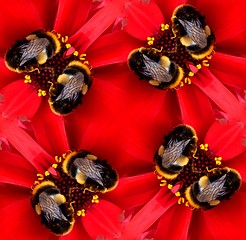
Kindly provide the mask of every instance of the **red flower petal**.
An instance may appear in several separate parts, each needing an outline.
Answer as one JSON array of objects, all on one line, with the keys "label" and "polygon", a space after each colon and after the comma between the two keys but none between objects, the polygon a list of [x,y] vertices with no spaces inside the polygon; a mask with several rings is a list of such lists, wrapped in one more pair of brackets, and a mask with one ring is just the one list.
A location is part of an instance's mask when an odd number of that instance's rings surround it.
[{"label": "red flower petal", "polygon": [[82,217],[82,222],[87,232],[92,239],[100,238],[111,239],[115,238],[119,235],[120,219],[120,215],[122,214],[122,210],[120,208],[113,204],[109,202],[102,200],[100,200],[98,204],[94,205],[93,205],[86,211],[86,215],[83,219]]},{"label": "red flower petal", "polygon": [[54,114],[50,109],[46,101],[43,101],[43,102],[38,112],[32,120],[32,124],[34,132],[34,133],[39,144],[52,156],[61,155],[67,151],[69,150],[69,146],[65,128],[64,125],[64,121],[63,117]]},{"label": "red flower petal", "polygon": [[140,211],[136,213],[132,219],[130,220],[128,224],[126,224],[119,239],[124,240],[131,240],[136,238],[142,234],[144,232],[169,209],[172,205],[176,203],[176,198],[166,189],[162,188]]},{"label": "red flower petal", "polygon": [[205,67],[202,71],[203,74],[197,73],[198,78],[193,77],[193,82],[203,90],[207,96],[211,99],[226,113],[230,115],[234,118],[240,121],[246,122],[246,116],[245,111],[241,105],[240,104],[237,98],[207,69]]},{"label": "red flower petal", "polygon": [[232,239],[244,239],[245,235],[244,232],[245,227],[243,223],[246,218],[246,214],[245,210],[246,206],[246,192],[237,192],[229,201],[225,201],[213,210],[207,211],[209,212],[204,212],[204,225],[207,226],[213,236],[214,239],[223,239],[227,240]]},{"label": "red flower petal", "polygon": [[11,3],[7,3],[1,4],[0,13],[1,19],[0,40],[0,44],[1,48],[7,48],[11,47],[11,45],[15,43],[15,41],[19,39],[23,39],[27,35],[33,31],[43,28],[42,22],[40,16],[31,0],[26,0],[20,1],[16,0],[12,0]]},{"label": "red flower petal", "polygon": [[187,239],[193,240],[197,240],[197,239],[201,240],[216,239],[218,238],[213,238],[215,237],[211,235],[210,230],[205,223],[204,218],[205,214],[206,216],[207,210],[206,212],[198,211],[193,211],[191,225],[190,223],[189,234],[189,238]]},{"label": "red flower petal", "polygon": [[171,18],[174,10],[177,6],[187,3],[187,0],[164,0],[166,1],[160,0],[155,0],[155,1],[159,7],[162,11],[164,16],[165,16],[165,18],[168,22],[170,21],[171,23]]},{"label": "red flower petal", "polygon": [[37,96],[37,94],[35,90],[31,85],[27,84],[26,85],[23,81],[19,80],[20,81],[15,81],[12,83],[8,85],[0,91],[0,92],[3,96],[3,102],[1,106],[0,107],[0,111],[2,111],[3,115],[9,118],[16,118],[25,116],[27,119],[31,119],[38,109],[41,102],[41,98]]},{"label": "red flower petal", "polygon": [[[0,71],[1,73],[0,80],[1,78],[0,83],[0,89],[1,89],[5,86],[11,82],[20,78],[19,74],[16,73],[9,70],[6,66],[3,58],[0,58]],[[5,54],[5,50],[4,53],[2,54]],[[1,49],[0,51],[1,53]]]},{"label": "red flower petal", "polygon": [[182,118],[183,122],[192,126],[195,130],[196,131],[199,138],[204,138],[205,134],[206,134],[207,130],[214,120],[214,114],[209,100],[206,95],[195,86],[192,84],[193,85],[185,86],[177,91],[177,93],[182,114]]},{"label": "red flower petal", "polygon": [[71,232],[68,234],[59,238],[59,240],[87,240],[91,239],[88,235],[84,228],[84,225],[83,227],[81,220],[80,222],[78,218],[75,222],[75,223]]},{"label": "red flower petal", "polygon": [[[158,240],[167,239],[173,239],[171,240],[180,239],[188,239],[188,232],[191,220],[192,215],[192,211],[188,208],[183,206],[184,205],[179,205],[175,204],[174,206],[170,207],[166,213],[162,216],[159,222],[156,233],[154,239]],[[171,219],[175,219],[175,224],[173,220],[172,222]]]},{"label": "red flower petal", "polygon": [[0,117],[1,133],[4,137],[5,136],[12,145],[36,168],[38,172],[44,172],[42,171],[46,168],[43,167],[48,163],[52,162],[52,158],[47,154],[43,148],[39,145],[22,129],[18,127],[14,123],[9,120],[1,118]]},{"label": "red flower petal", "polygon": [[222,52],[230,54],[237,56],[241,56],[244,57],[246,53],[246,40],[245,42],[246,34],[246,30],[244,30],[244,31],[236,36],[222,42],[221,42],[216,46],[217,52]]},{"label": "red flower petal", "polygon": [[36,176],[36,170],[29,164],[27,160],[20,156],[15,154],[3,151],[0,151],[1,166],[0,171],[0,182],[5,183],[7,183],[17,185],[24,187],[30,188]]},{"label": "red flower petal", "polygon": [[117,204],[120,208],[125,209],[131,209],[144,204],[150,200],[157,192],[159,188],[159,182],[156,177],[155,174],[151,173],[147,173],[145,174],[139,175],[131,177],[121,178],[118,185],[116,189],[115,189],[111,192],[105,194],[105,199],[107,199]]},{"label": "red flower petal", "polygon": [[232,158],[240,154],[244,151],[246,150],[246,146],[243,145],[243,138],[244,140],[246,134],[246,130],[242,124],[235,122],[230,122],[222,123],[218,121],[216,121],[210,128],[205,138],[205,142],[209,143],[209,145],[211,149],[216,155],[220,156],[224,159],[222,160],[227,160]]},{"label": "red flower petal", "polygon": [[142,1],[137,2],[137,1],[133,2],[130,2],[126,4],[125,9],[123,14],[123,18],[125,22],[124,30],[128,33],[134,37],[142,40],[146,40],[148,36],[153,36],[159,29],[161,24],[164,23],[164,18],[162,13],[160,9],[156,4],[154,1],[150,1],[147,3],[142,3]]},{"label": "red flower petal", "polygon": [[196,4],[197,9],[206,17],[206,21],[211,28],[214,32],[216,37],[216,42],[219,43],[228,39],[230,39],[244,31],[245,27],[245,17],[244,10],[246,6],[245,2],[238,0],[227,0],[222,2],[219,0],[215,0],[213,1],[197,1]]},{"label": "red flower petal", "polygon": [[120,31],[119,32],[115,32],[110,34],[105,35],[97,39],[93,45],[87,50],[87,58],[89,62],[93,68],[100,67],[105,65],[117,63],[126,62],[129,54],[132,50],[139,47],[140,46],[139,41],[138,41],[125,33],[126,32]]},{"label": "red flower petal", "polygon": [[58,6],[57,1],[43,0],[34,0],[36,1],[32,1],[36,8],[38,12],[42,22],[45,30],[53,30],[54,28],[54,22],[56,17],[57,11]]},{"label": "red flower petal", "polygon": [[210,67],[211,72],[223,83],[237,88],[246,89],[246,80],[245,82],[246,76],[246,70],[245,72],[246,66],[246,58],[244,57],[240,57],[228,55],[220,53],[216,53],[213,57]]},{"label": "red flower petal", "polygon": [[106,6],[101,9],[90,19],[70,38],[70,40],[73,46],[75,46],[77,50],[81,53],[82,53],[101,35],[104,31],[108,29],[109,26],[113,24],[115,20],[119,15],[122,10],[122,8],[127,0],[113,0],[110,4]]},{"label": "red flower petal", "polygon": [[84,23],[88,16],[91,5],[91,0],[85,0],[81,1],[73,0],[68,1],[64,0],[60,0],[58,4],[58,8],[54,26],[54,29],[63,36],[70,36],[79,30],[79,29]]},{"label": "red flower petal", "polygon": [[[30,202],[30,196],[27,194],[26,198],[19,199],[17,194],[15,192],[15,201],[11,202],[9,200],[8,204],[4,205],[1,204],[0,214],[1,218],[1,238],[4,239],[14,240],[19,239],[32,239],[39,240],[48,239],[49,231],[40,223],[41,219],[35,212],[32,208]],[[13,191],[12,194],[13,196]]]},{"label": "red flower petal", "polygon": [[235,169],[239,172],[242,178],[243,182],[246,182],[246,166],[245,162],[246,156],[246,150],[245,152],[235,158],[231,161],[228,161],[226,162],[227,166]]}]

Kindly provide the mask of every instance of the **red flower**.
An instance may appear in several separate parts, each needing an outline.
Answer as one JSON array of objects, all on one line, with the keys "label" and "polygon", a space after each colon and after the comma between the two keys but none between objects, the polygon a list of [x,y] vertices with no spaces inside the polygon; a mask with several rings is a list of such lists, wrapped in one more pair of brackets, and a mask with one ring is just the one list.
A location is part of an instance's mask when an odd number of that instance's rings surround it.
[{"label": "red flower", "polygon": [[[130,35],[139,40],[139,44],[137,48],[144,47],[153,47],[159,49],[164,48],[163,52],[168,51],[168,43],[173,40],[169,38],[160,43],[160,37],[166,32],[171,33],[171,17],[175,8],[182,4],[189,4],[195,7],[201,14],[205,16],[205,21],[215,34],[216,41],[215,52],[211,59],[201,60],[202,67],[199,71],[194,65],[198,62],[190,63],[189,57],[178,55],[168,55],[173,61],[183,66],[187,79],[183,79],[183,82],[189,80],[193,84],[182,87],[177,91],[177,95],[182,96],[186,95],[190,97],[194,94],[203,94],[207,95],[208,99],[216,104],[214,107],[218,107],[236,119],[245,122],[245,109],[240,100],[245,95],[241,95],[245,87],[245,45],[243,40],[246,36],[245,25],[246,19],[243,13],[244,3],[228,0],[223,2],[217,1],[206,2],[204,1],[166,1],[152,0],[150,1],[144,1],[127,3],[121,17],[124,30]],[[168,30],[160,30],[161,23],[164,28],[166,23],[170,25]],[[136,81],[136,76],[129,74],[131,81]],[[188,92],[192,92],[192,95],[188,95]],[[202,65],[210,66],[208,68]],[[187,90],[192,87],[191,91]],[[151,37],[155,37],[154,41]]]},{"label": "red flower", "polygon": [[[170,185],[170,181],[165,181],[158,180],[154,174],[144,170],[134,176],[121,179],[117,189],[108,195],[113,201],[123,200],[123,205],[119,205],[123,209],[128,208],[126,221],[122,231],[121,239],[143,239],[144,237],[158,239],[168,238],[173,239],[229,239],[235,237],[238,239],[243,239],[243,225],[239,223],[245,219],[245,183],[245,167],[243,162],[245,157],[245,130],[242,123],[234,121],[228,121],[222,118],[209,124],[210,120],[209,108],[205,107],[196,112],[199,117],[201,111],[208,112],[207,117],[198,123],[193,115],[185,117],[184,122],[190,124],[195,123],[199,143],[208,143],[209,151],[201,150],[207,146],[201,145],[196,155],[198,161],[202,163],[207,156],[214,161],[214,157],[222,157],[222,163],[224,167],[229,167],[237,170],[240,174],[242,178],[242,185],[239,191],[235,193],[229,201],[223,201],[217,206],[209,210],[192,210],[183,204],[188,200],[182,199],[182,194],[175,196],[175,192],[187,182],[186,178],[192,180],[191,176],[193,172],[188,173],[186,168],[182,174],[183,179],[180,180],[183,184]],[[154,144],[146,145],[143,143],[148,140],[149,144],[154,139],[149,137],[148,132],[145,139],[135,139],[128,148],[134,156],[138,156],[142,162],[149,162],[149,169],[154,167],[153,160],[155,152],[162,143],[161,140],[158,146],[154,140]],[[172,129],[167,126],[165,136]],[[204,163],[204,167],[213,168]],[[220,161],[220,158],[215,158],[216,161]],[[186,111],[183,107],[182,112]]]}]

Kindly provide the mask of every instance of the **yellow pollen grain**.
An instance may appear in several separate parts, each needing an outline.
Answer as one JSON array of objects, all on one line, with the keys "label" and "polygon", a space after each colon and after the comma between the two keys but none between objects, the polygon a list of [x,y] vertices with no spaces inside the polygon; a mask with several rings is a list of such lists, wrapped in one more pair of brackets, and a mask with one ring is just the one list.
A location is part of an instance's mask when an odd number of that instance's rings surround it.
[{"label": "yellow pollen grain", "polygon": [[70,45],[69,43],[65,45],[67,49],[71,48],[71,43]]},{"label": "yellow pollen grain", "polygon": [[49,176],[51,174],[47,171],[45,171],[45,176]]}]

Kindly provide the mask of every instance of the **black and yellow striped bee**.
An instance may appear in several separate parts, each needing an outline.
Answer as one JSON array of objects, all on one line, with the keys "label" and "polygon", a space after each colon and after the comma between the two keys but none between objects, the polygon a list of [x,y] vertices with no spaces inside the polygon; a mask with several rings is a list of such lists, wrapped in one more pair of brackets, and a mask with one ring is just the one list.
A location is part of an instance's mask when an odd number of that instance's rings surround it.
[{"label": "black and yellow striped bee", "polygon": [[189,158],[194,156],[197,150],[197,142],[198,138],[197,138],[195,130],[191,126],[182,124],[175,127],[164,139],[164,144],[160,146],[160,147],[155,154],[154,160],[157,173],[167,179],[175,179],[179,174],[182,170],[184,166],[188,164]]},{"label": "black and yellow striped bee", "polygon": [[146,48],[143,47],[136,49],[131,52],[128,57],[128,65],[131,70],[140,78],[138,79],[146,80],[152,85],[157,88],[166,90],[167,89],[172,89],[178,87],[184,75],[183,69],[177,64],[172,61],[166,56],[163,55],[160,50],[153,48]]},{"label": "black and yellow striped bee", "polygon": [[43,182],[35,186],[32,193],[31,203],[36,212],[41,218],[41,223],[45,225],[51,232],[57,235],[65,235],[69,233],[72,229],[74,224],[74,210],[71,203],[66,202],[65,196],[61,194],[59,190],[53,182],[49,181],[43,181]]},{"label": "black and yellow striped bee", "polygon": [[49,31],[38,30],[34,32],[29,35],[23,40],[19,40],[6,52],[5,57],[5,62],[7,67],[11,70],[17,72],[30,72],[34,71],[38,69],[38,65],[44,64],[49,59],[59,52],[61,48],[60,43],[55,34]]},{"label": "black and yellow striped bee", "polygon": [[49,103],[51,110],[55,113],[59,115],[66,115],[72,112],[82,101],[82,97],[87,93],[88,89],[91,85],[92,80],[91,77],[91,72],[88,66],[78,61],[71,61],[68,65],[64,70],[62,74],[58,76],[57,82],[52,83],[49,90]]},{"label": "black and yellow striped bee", "polygon": [[72,152],[67,155],[63,163],[62,167],[64,172],[74,179],[80,184],[84,186],[86,190],[93,192],[102,192],[104,193],[113,190],[117,186],[118,182],[118,175],[116,171],[108,164],[106,160],[99,160],[96,156],[89,152],[84,150],[81,150],[77,152]]},{"label": "black and yellow striped bee", "polygon": [[211,55],[214,49],[215,43],[215,36],[209,26],[205,22],[205,17],[198,12],[195,7],[185,4],[180,6],[179,6],[174,10],[172,18],[172,29],[174,36],[180,38],[181,45],[184,45],[193,58],[197,59],[197,60],[205,58],[207,56]]},{"label": "black and yellow striped bee", "polygon": [[221,201],[230,199],[230,198],[235,192],[239,190],[242,181],[240,174],[236,170],[226,167],[224,168],[215,168],[208,171],[207,175],[202,176],[200,179],[187,188],[185,194],[190,206],[194,208],[199,209],[207,210],[212,208],[219,204]]}]

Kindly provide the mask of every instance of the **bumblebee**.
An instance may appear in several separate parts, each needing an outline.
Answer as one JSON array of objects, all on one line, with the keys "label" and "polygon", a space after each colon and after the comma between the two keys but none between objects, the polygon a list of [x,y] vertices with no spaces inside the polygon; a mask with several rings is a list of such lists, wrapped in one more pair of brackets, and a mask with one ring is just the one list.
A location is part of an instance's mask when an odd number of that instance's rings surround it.
[{"label": "bumblebee", "polygon": [[164,144],[160,146],[160,147],[155,154],[154,160],[157,173],[162,176],[166,178],[171,180],[176,178],[182,170],[184,166],[188,164],[190,158],[194,156],[197,150],[197,141],[198,139],[195,130],[191,126],[182,124],[175,127],[164,139]]},{"label": "bumblebee", "polygon": [[49,181],[45,181],[35,186],[32,193],[31,203],[36,212],[41,218],[41,223],[45,225],[51,232],[57,235],[65,235],[69,233],[72,229],[74,224],[74,210],[71,204],[67,203],[65,196],[61,194],[59,190],[53,182]]},{"label": "bumblebee", "polygon": [[49,104],[51,109],[55,114],[62,115],[66,115],[72,112],[82,101],[82,96],[85,95],[91,85],[92,80],[91,79],[91,72],[89,68],[84,64],[78,61],[71,61],[64,70],[62,74],[58,76],[57,81],[51,84],[49,91]]},{"label": "bumblebee", "polygon": [[137,49],[136,49],[131,52],[128,57],[128,65],[131,70],[142,80],[147,80],[150,84],[159,89],[163,89],[163,90],[176,88],[180,83],[183,78],[184,74],[183,69],[177,64],[172,61],[166,56],[162,55],[161,51],[157,49],[153,48],[146,48],[142,47]]},{"label": "bumblebee", "polygon": [[215,168],[208,171],[207,175],[202,176],[200,179],[187,188],[185,194],[190,206],[194,208],[199,209],[207,210],[212,208],[219,204],[223,200],[228,200],[235,192],[239,190],[242,181],[240,174],[235,170],[227,167],[225,168]]},{"label": "bumblebee", "polygon": [[172,20],[172,29],[174,36],[180,38],[181,44],[185,46],[187,50],[193,58],[199,60],[204,58],[207,56],[211,55],[214,49],[215,41],[215,36],[210,28],[205,22],[205,17],[202,15],[192,6],[184,4],[176,8],[173,13]]},{"label": "bumblebee", "polygon": [[118,182],[118,175],[116,171],[104,160],[100,160],[95,156],[87,151],[81,150],[77,152],[72,152],[66,156],[62,166],[64,172],[72,178],[74,179],[80,184],[84,186],[86,190],[93,192],[99,191],[104,193],[113,190],[117,186]]},{"label": "bumblebee", "polygon": [[19,40],[6,52],[5,57],[5,62],[7,67],[11,70],[19,73],[24,71],[27,72],[31,72],[37,70],[39,65],[45,64],[47,60],[51,58],[61,50],[61,46],[59,41],[54,33],[47,31],[39,30],[34,32],[29,35],[23,40]]}]

